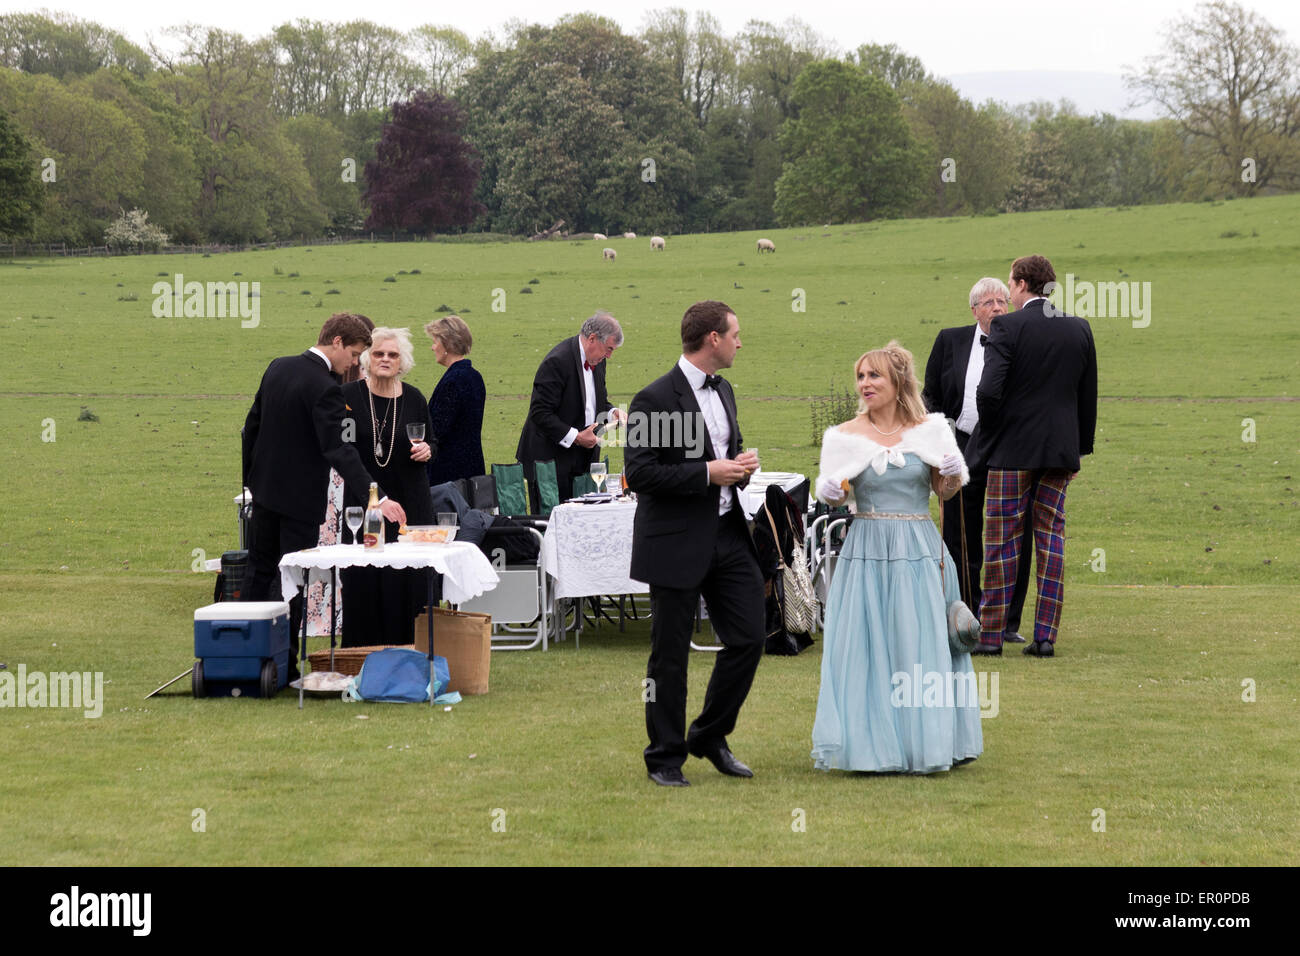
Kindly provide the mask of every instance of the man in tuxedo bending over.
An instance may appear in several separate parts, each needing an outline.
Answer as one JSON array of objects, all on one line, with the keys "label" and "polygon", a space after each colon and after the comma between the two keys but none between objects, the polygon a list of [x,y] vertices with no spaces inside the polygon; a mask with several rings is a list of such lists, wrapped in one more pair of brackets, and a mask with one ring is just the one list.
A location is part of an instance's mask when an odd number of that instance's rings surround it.
[{"label": "man in tuxedo bending over", "polygon": [[1055,287],[1056,273],[1047,258],[1031,254],[1013,262],[1008,284],[1013,311],[992,320],[977,397],[979,424],[971,442],[975,467],[987,468],[983,597],[980,612],[983,644],[989,648],[1001,647],[1006,627],[1006,611],[1021,560],[1021,539],[1026,521],[1033,527],[1037,574],[1034,642],[1025,644],[1024,655],[1052,658],[1063,599],[1065,496],[1068,484],[1080,469],[1080,457],[1093,451],[1097,409],[1098,373],[1095,343],[1088,322],[1060,311],[1046,297]]},{"label": "man in tuxedo bending over", "polygon": [[584,322],[578,335],[564,340],[553,348],[542,361],[535,376],[528,414],[517,446],[516,460],[523,464],[535,508],[540,504],[535,475],[535,462],[554,460],[561,501],[573,495],[573,478],[588,473],[590,464],[599,453],[597,427],[609,420],[617,420],[618,412],[608,400],[606,386],[606,361],[623,342],[623,333],[617,320],[610,313],[599,311]]},{"label": "man in tuxedo bending over", "polygon": [[[318,545],[320,526],[325,517],[331,466],[340,473],[350,494],[365,500],[371,480],[354,445],[342,438],[345,405],[339,383],[341,376],[358,363],[358,357],[370,344],[370,327],[362,316],[342,312],[325,321],[315,346],[299,355],[274,359],[266,370],[244,425],[242,445],[243,484],[253,492],[253,504],[249,532],[250,577],[242,595],[245,600],[260,601],[281,598],[279,563],[284,554]],[[302,602],[296,595],[290,602],[291,680],[296,670]],[[405,522],[405,512],[399,504],[385,497],[380,506],[387,520]]]},{"label": "man in tuxedo bending over", "polygon": [[[764,649],[764,593],[755,547],[736,493],[758,467],[757,455],[744,453],[733,389],[717,372],[730,367],[741,345],[737,316],[718,300],[692,304],[681,324],[683,355],[668,373],[641,390],[630,405],[625,467],[630,489],[638,494],[630,575],[649,584],[652,609],[652,647],[647,670],[646,719],[649,744],[643,753],[651,781],[664,786],[688,786],[681,770],[688,754],[709,759],[722,774],[751,778],[752,772],[731,753],[726,738],[732,732]],[[701,594],[721,643],[700,715],[686,732],[687,668],[691,636]]]},{"label": "man in tuxedo bending over", "polygon": [[[994,317],[1006,314],[1010,294],[1005,284],[997,278],[984,277],[973,286],[969,294],[969,305],[977,324],[940,330],[925,369],[923,399],[929,412],[941,412],[954,423],[957,445],[964,455],[978,420],[976,392],[984,366],[984,345]],[[970,483],[957,495],[942,503],[944,540],[956,563],[962,595],[973,612],[978,613],[982,595],[980,576],[983,559],[983,523],[986,474],[972,471]],[[1033,548],[1032,526],[1027,523],[1021,551],[1026,557],[1020,562],[1006,623],[1005,643],[1025,643],[1018,633],[1031,565],[1027,552]],[[981,645],[973,653],[1000,654],[1002,649]],[[965,549],[961,523],[965,520]]]}]

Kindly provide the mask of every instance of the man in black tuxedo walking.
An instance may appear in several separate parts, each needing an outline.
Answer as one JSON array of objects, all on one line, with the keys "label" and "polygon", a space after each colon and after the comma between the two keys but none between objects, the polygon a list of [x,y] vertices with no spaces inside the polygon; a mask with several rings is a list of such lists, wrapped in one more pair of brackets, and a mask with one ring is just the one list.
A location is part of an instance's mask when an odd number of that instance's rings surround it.
[{"label": "man in black tuxedo walking", "polygon": [[[343,423],[346,408],[338,381],[370,344],[370,328],[362,316],[342,312],[325,321],[317,345],[299,355],[274,359],[266,370],[244,425],[242,447],[243,483],[254,493],[249,533],[250,578],[243,591],[243,600],[262,601],[280,597],[279,560],[288,553],[317,545],[326,510],[330,467],[341,473],[348,493],[365,501],[371,480],[353,443],[344,440]],[[300,597],[290,600],[291,674],[296,668],[299,626],[303,609]],[[405,511],[398,502],[384,498],[380,506],[387,520],[405,522]]]},{"label": "man in black tuxedo walking", "polygon": [[[984,366],[984,346],[993,318],[1006,314],[1010,295],[1004,282],[992,277],[981,278],[971,289],[968,302],[977,324],[940,330],[925,369],[923,399],[929,412],[941,412],[954,423],[958,448],[967,456],[969,440],[978,422],[976,392]],[[986,473],[971,471],[971,481],[961,492],[942,504],[944,541],[956,561],[961,591],[971,610],[978,613],[982,595],[980,580],[984,549],[983,532]],[[1031,566],[1027,553],[1033,546],[1033,529],[1027,522],[1019,566],[1006,623],[1005,643],[1025,643],[1018,633]],[[979,646],[973,653],[1001,654],[1001,647]],[[965,519],[965,549],[961,523]]]},{"label": "man in black tuxedo walking", "polygon": [[[688,753],[711,761],[722,774],[750,778],[753,772],[731,753],[726,738],[734,728],[764,648],[764,594],[755,547],[735,492],[759,466],[756,454],[739,452],[743,446],[732,387],[716,373],[731,366],[741,345],[737,315],[721,301],[703,301],[690,306],[681,323],[683,354],[672,370],[637,393],[629,409],[625,465],[630,489],[638,494],[630,575],[649,584],[652,608],[652,648],[647,670],[646,721],[650,744],[643,753],[651,781],[664,786],[688,786],[681,770]],[[700,715],[686,733],[687,669],[691,635],[701,594],[721,643]]]},{"label": "man in black tuxedo walking", "polygon": [[535,508],[539,504],[534,462],[554,460],[561,501],[573,495],[573,478],[586,473],[599,450],[597,428],[608,420],[617,421],[618,414],[606,397],[606,361],[623,342],[623,334],[617,319],[602,310],[583,322],[579,335],[563,340],[549,352],[538,368],[532,390],[528,415],[517,446],[516,460],[523,464]]},{"label": "man in black tuxedo walking", "polygon": [[1037,577],[1034,641],[1025,645],[1023,654],[1052,658],[1063,599],[1065,492],[1080,467],[1080,457],[1093,452],[1097,410],[1098,374],[1095,344],[1089,323],[1058,310],[1046,297],[1055,288],[1056,274],[1047,258],[1031,254],[1013,262],[1008,284],[1014,312],[993,319],[985,350],[985,365],[977,391],[979,425],[970,443],[974,468],[987,468],[983,597],[980,612],[983,646],[999,648],[1004,638],[1007,607],[1022,556],[1020,543],[1026,521],[1034,528]]}]

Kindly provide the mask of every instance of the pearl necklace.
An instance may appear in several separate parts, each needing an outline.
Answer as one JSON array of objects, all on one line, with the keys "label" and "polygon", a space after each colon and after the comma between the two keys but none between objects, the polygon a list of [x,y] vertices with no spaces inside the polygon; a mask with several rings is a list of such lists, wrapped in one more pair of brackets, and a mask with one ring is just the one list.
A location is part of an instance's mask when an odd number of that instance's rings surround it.
[{"label": "pearl necklace", "polygon": [[[375,409],[373,392],[367,385],[367,392],[373,433],[375,437],[374,456],[377,466],[381,468],[386,467],[391,460],[396,444],[396,428],[400,398],[400,394],[392,399],[392,404],[386,411],[383,421],[378,423]],[[391,439],[387,457],[380,461],[384,453],[382,441],[382,431],[388,420],[388,415],[391,411],[393,417]]]},{"label": "pearl necklace", "polygon": [[888,432],[883,431],[877,426],[875,424],[868,413],[866,416],[868,422],[881,436],[891,436],[898,432],[903,426],[901,423],[894,429]]}]

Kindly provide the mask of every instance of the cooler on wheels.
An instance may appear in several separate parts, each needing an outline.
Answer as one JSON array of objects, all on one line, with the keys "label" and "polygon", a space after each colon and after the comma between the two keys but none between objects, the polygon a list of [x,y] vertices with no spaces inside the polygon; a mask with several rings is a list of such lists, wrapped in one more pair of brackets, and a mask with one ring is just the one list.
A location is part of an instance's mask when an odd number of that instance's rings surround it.
[{"label": "cooler on wheels", "polygon": [[220,602],[197,609],[194,616],[194,654],[199,659],[194,665],[192,679],[194,697],[247,695],[270,697],[287,684],[289,671],[289,608],[286,602]]}]

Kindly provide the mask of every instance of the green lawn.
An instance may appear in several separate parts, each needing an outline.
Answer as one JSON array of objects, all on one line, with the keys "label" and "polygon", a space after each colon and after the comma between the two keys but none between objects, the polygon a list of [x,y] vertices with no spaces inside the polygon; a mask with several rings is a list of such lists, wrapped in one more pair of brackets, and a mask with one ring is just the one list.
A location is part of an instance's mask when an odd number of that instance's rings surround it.
[{"label": "green lawn", "polygon": [[[1299,858],[1296,652],[1300,412],[1296,399],[1300,326],[1287,310],[1300,273],[1300,196],[1279,199],[770,231],[779,252],[758,258],[753,233],[669,238],[667,252],[651,254],[647,240],[614,240],[620,259],[606,264],[594,243],[352,245],[207,256],[3,262],[3,328],[16,355],[0,385],[0,426],[10,487],[0,532],[0,660],[34,671],[103,671],[105,713],[0,708],[0,863],[690,863],[1295,864]],[[611,361],[610,390],[623,401],[676,360],[678,318],[691,300],[721,297],[739,313],[744,346],[733,371],[746,439],[773,469],[815,469],[810,400],[844,386],[859,353],[897,337],[924,362],[938,329],[969,321],[965,294],[979,275],[1005,276],[1012,257],[1037,250],[1080,280],[1151,282],[1151,324],[1096,317],[1102,393],[1098,446],[1070,491],[1065,609],[1058,660],[989,659],[999,678],[999,715],[983,721],[986,754],[970,766],[928,779],[814,774],[808,757],[821,647],[793,659],[765,658],[732,744],[758,777],[737,782],[691,760],[691,790],[665,793],[644,780],[640,684],[649,642],[644,623],[540,652],[494,655],[491,693],[452,710],[315,701],[190,700],[187,692],[141,699],[192,661],[192,609],[211,600],[211,577],[190,571],[195,559],[234,547],[239,428],[267,361],[307,347],[330,312],[353,309],[416,332],[445,305],[461,312],[477,336],[472,358],[489,385],[484,448],[489,461],[511,461],[537,360],[597,307],[622,318],[628,340]],[[151,286],[180,272],[186,279],[261,282],[260,324],[244,329],[237,318],[154,318]],[[410,380],[428,394],[440,372],[423,346]],[[712,661],[695,654],[690,689],[698,702]],[[319,839],[367,820],[367,840]],[[196,808],[206,813],[206,832],[192,829]],[[790,311],[799,288],[807,311]],[[100,420],[77,421],[84,405]]]}]

